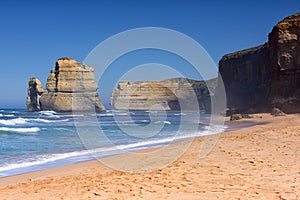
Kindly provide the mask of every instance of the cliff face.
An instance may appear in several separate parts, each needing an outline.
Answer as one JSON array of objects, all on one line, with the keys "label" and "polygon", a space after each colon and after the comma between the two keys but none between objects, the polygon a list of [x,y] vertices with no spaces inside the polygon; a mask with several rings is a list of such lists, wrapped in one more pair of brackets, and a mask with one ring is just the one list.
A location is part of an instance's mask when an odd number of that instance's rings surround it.
[{"label": "cliff face", "polygon": [[264,45],[254,48],[230,54],[224,56],[219,63],[219,71],[222,77],[226,92],[227,100],[227,104],[228,108],[232,108],[243,111],[248,109],[257,110],[266,110],[270,108],[268,104],[271,92],[270,88],[271,82],[271,70],[270,66],[268,62],[269,52],[268,45],[264,43]]},{"label": "cliff face", "polygon": [[300,45],[299,41],[300,33],[300,13],[286,18],[275,26],[269,36],[269,40],[266,44],[253,48],[226,55],[219,61],[219,70],[224,82],[227,98],[227,102],[228,108],[238,110],[241,112],[262,112],[271,111],[272,107],[278,107],[287,113],[296,112],[300,112],[300,82]]},{"label": "cliff face", "polygon": [[273,76],[272,95],[272,103],[274,107],[278,107],[282,110],[288,113],[300,112],[300,13],[293,15],[286,18],[275,26],[272,31],[269,35],[270,51],[271,51],[270,56],[271,65],[273,66],[273,71],[272,78]]},{"label": "cliff face", "polygon": [[99,112],[106,111],[96,91],[98,87],[94,80],[94,68],[82,64],[72,59],[66,58],[61,58],[57,60],[55,68],[51,70],[50,75],[48,78],[46,86],[48,93],[43,93],[39,98],[39,110],[53,110],[58,112],[87,111],[94,111]]},{"label": "cliff face", "polygon": [[[183,78],[176,78],[160,81],[141,81],[137,82],[121,81],[119,82],[117,88],[113,92],[111,96],[111,105],[113,109],[122,110],[165,110],[169,111],[182,110],[195,110],[195,106],[199,105],[199,109],[206,112],[210,112],[210,108],[211,104],[210,99],[210,93],[204,81],[195,81]],[[212,87],[215,87],[215,83]]]}]

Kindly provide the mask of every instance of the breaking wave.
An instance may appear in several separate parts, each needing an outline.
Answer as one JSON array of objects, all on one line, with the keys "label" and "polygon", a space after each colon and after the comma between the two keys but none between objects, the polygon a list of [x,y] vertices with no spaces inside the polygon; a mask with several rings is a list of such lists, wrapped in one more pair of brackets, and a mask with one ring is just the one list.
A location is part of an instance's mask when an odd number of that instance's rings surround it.
[{"label": "breaking wave", "polygon": [[4,120],[0,120],[0,124],[8,126],[12,126],[17,125],[25,124],[27,123],[27,119],[21,118],[16,118],[14,119]]},{"label": "breaking wave", "polygon": [[23,128],[14,128],[4,127],[0,127],[0,131],[12,132],[19,133],[35,133],[40,131],[41,129],[37,127]]}]

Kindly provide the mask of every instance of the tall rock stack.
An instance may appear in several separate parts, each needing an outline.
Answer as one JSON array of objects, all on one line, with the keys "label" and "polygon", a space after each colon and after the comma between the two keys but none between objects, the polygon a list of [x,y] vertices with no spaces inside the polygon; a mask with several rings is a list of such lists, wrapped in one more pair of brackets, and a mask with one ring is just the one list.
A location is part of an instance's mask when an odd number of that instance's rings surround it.
[{"label": "tall rock stack", "polygon": [[274,106],[288,113],[300,112],[300,13],[299,13],[286,18],[277,24],[269,35],[269,40],[266,44],[253,48],[237,52],[223,56],[219,63],[219,70],[223,80],[226,92],[228,108],[236,110],[240,112],[270,112]]},{"label": "tall rock stack", "polygon": [[94,80],[94,67],[89,67],[74,60],[69,58],[61,58],[57,60],[55,68],[51,70],[50,75],[48,78],[46,86],[48,93],[43,93],[39,99],[40,103],[40,110],[53,110],[59,112],[70,112],[74,111],[83,112],[94,111],[99,112],[106,111],[96,91],[98,87]]}]

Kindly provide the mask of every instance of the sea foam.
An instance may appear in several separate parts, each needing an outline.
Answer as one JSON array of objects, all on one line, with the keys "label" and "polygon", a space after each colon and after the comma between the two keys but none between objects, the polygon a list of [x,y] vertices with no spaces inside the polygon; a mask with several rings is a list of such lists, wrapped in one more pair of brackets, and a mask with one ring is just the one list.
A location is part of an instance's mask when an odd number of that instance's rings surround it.
[{"label": "sea foam", "polygon": [[8,119],[4,120],[5,119],[0,119],[0,124],[7,126],[23,125],[36,122],[45,123],[49,123],[64,122],[68,122],[69,120],[70,119],[65,119],[57,120],[53,119],[53,120],[38,118],[16,118],[12,119]]},{"label": "sea foam", "polygon": [[46,116],[52,118],[59,118],[61,117],[55,114],[58,114],[54,111],[39,111],[40,114],[44,116]]},{"label": "sea foam", "polygon": [[8,126],[12,126],[17,125],[26,124],[27,122],[27,120],[23,118],[16,118],[14,119],[4,120],[0,120],[0,124]]},{"label": "sea foam", "polygon": [[173,124],[169,121],[157,121],[153,123],[159,124],[161,123],[168,124]]},{"label": "sea foam", "polygon": [[39,130],[41,129],[37,127],[23,128],[14,128],[4,127],[0,127],[0,131],[14,132],[17,133],[33,133],[41,131]]}]

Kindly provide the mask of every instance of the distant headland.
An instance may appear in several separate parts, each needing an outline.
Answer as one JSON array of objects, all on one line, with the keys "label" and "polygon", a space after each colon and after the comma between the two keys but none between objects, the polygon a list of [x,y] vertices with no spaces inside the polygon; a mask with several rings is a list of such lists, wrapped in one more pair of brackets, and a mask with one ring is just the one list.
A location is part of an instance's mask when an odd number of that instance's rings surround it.
[{"label": "distant headland", "polygon": [[174,78],[160,81],[140,81],[136,82],[120,81],[112,93],[111,98],[111,108],[118,110],[155,110],[178,111],[194,111],[198,110],[200,112],[211,113],[211,95],[213,95],[217,83],[217,79],[213,79],[206,82],[204,81],[198,81],[185,78]]}]

